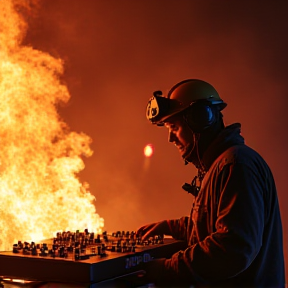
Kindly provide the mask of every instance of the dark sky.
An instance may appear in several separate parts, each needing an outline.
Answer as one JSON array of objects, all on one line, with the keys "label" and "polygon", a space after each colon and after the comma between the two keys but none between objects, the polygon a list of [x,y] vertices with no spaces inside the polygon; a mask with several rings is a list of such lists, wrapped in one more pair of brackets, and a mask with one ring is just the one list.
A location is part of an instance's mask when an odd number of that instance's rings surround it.
[{"label": "dark sky", "polygon": [[[71,100],[67,105],[59,107],[59,113],[72,130],[88,134],[92,139],[93,156],[85,160],[86,168],[79,174],[80,180],[89,182],[92,192],[96,197],[96,211],[105,219],[105,227],[108,231],[121,230],[134,230],[143,224],[168,218],[176,218],[189,213],[193,198],[181,189],[182,183],[191,181],[197,170],[191,165],[185,166],[178,153],[177,149],[167,142],[167,130],[149,125],[145,117],[146,105],[154,90],[161,90],[165,93],[176,83],[187,78],[198,78],[210,82],[228,104],[224,114],[226,124],[237,122],[242,123],[242,133],[248,145],[255,149],[266,159],[274,174],[278,190],[286,244],[288,240],[287,151],[287,101],[288,33],[288,1],[238,0],[84,0],[42,0],[37,16],[29,19],[29,29],[24,43],[64,60],[65,70],[63,78],[71,93]],[[150,142],[156,148],[152,159],[144,159],[143,147]]]}]

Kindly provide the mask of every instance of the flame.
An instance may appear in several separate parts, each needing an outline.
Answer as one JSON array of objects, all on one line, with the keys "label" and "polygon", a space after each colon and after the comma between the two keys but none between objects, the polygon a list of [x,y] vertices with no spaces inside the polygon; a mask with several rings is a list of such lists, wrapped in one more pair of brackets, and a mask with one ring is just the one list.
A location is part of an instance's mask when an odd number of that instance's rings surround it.
[{"label": "flame", "polygon": [[57,104],[69,101],[70,95],[68,89],[59,79],[63,72],[63,63],[61,59],[56,59],[46,53],[20,44],[25,35],[27,26],[21,14],[17,12],[20,4],[25,4],[27,9],[30,1],[0,0],[0,155],[0,229],[1,233],[0,250],[11,250],[14,242],[20,240],[38,240],[53,237],[57,231],[83,229],[87,228],[91,231],[100,233],[105,221],[97,214],[94,204],[95,198],[89,191],[89,184],[81,183],[77,177],[77,173],[84,169],[83,156],[88,157],[92,155],[91,145],[91,138],[85,134],[71,131],[57,113]]}]

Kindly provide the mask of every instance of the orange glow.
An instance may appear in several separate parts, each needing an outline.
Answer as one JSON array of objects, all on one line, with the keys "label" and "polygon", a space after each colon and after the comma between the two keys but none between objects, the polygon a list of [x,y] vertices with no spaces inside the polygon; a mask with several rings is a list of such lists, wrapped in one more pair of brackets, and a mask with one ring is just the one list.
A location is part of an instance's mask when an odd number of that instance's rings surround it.
[{"label": "orange glow", "polygon": [[153,155],[154,151],[154,149],[152,145],[150,144],[149,144],[145,146],[144,149],[144,153],[145,157],[151,157]]},{"label": "orange glow", "polygon": [[104,220],[97,214],[94,204],[95,198],[89,191],[89,187],[87,183],[82,184],[76,176],[78,172],[84,169],[83,156],[90,157],[92,153],[90,146],[91,140],[89,136],[71,131],[66,123],[61,120],[57,112],[56,104],[62,102],[66,103],[70,97],[67,87],[60,82],[59,77],[63,72],[63,64],[61,59],[55,59],[48,54],[20,44],[24,34],[26,26],[24,21],[15,9],[14,4],[19,1],[6,0],[0,2],[0,63],[0,211],[0,227],[1,233],[0,250],[12,250],[12,244],[19,240],[31,240],[36,241],[54,236],[57,231],[83,229],[87,228],[91,231],[99,233],[104,225]]}]

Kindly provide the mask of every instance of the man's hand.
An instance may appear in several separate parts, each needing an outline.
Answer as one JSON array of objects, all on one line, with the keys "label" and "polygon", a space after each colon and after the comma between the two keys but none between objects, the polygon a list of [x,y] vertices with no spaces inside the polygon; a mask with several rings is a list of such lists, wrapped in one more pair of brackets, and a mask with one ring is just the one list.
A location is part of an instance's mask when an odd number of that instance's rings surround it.
[{"label": "man's hand", "polygon": [[151,237],[159,235],[171,235],[170,229],[167,221],[165,219],[164,221],[153,223],[143,226],[137,230],[136,234],[141,237],[142,240],[145,240]]}]

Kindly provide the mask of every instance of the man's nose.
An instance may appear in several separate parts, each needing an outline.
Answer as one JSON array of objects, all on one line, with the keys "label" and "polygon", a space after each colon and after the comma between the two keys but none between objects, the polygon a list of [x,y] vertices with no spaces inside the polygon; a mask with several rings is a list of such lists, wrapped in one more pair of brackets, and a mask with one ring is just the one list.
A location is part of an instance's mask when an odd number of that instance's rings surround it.
[{"label": "man's nose", "polygon": [[174,133],[173,132],[169,132],[168,137],[168,141],[170,142],[174,142],[176,139],[176,137]]}]

